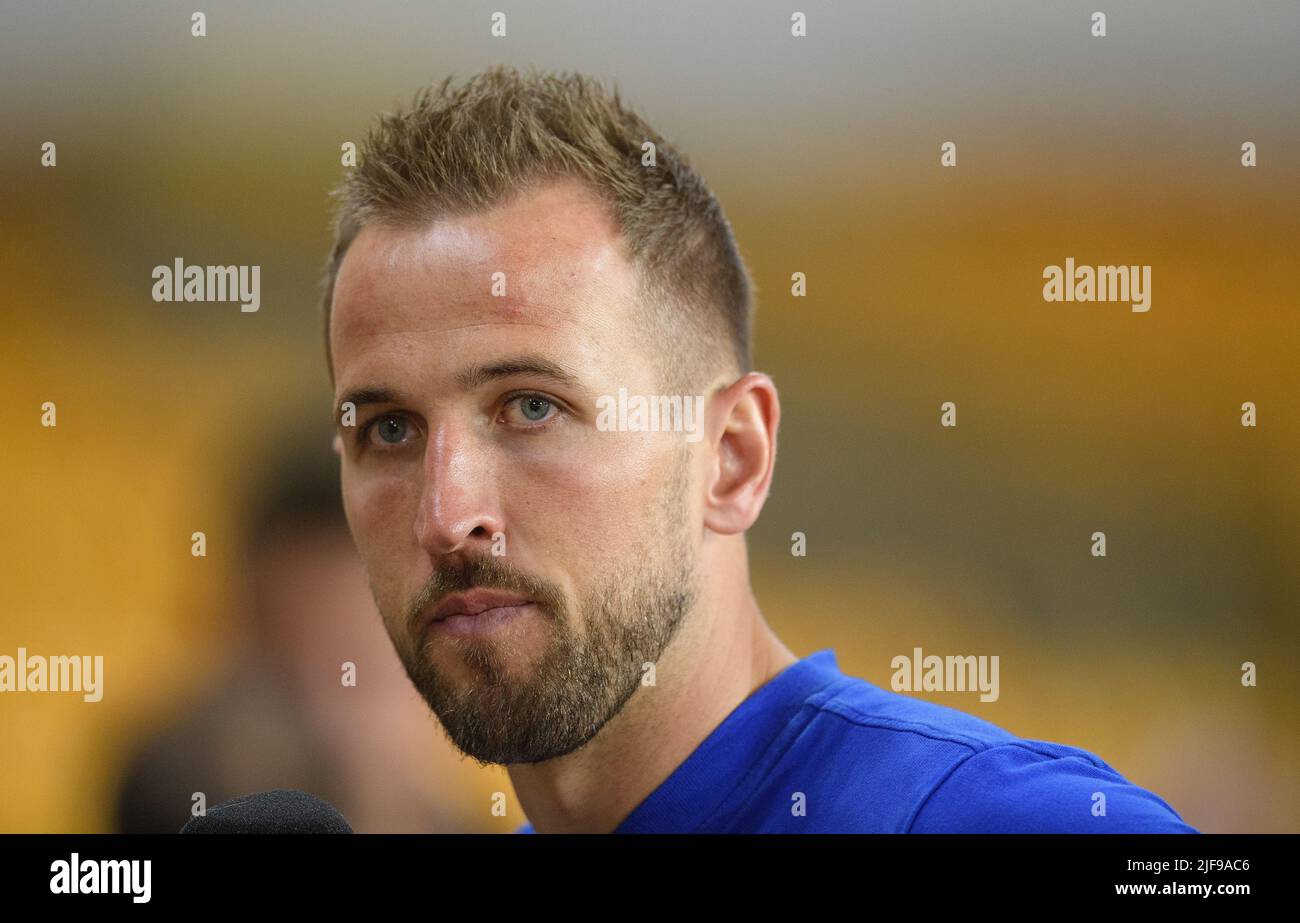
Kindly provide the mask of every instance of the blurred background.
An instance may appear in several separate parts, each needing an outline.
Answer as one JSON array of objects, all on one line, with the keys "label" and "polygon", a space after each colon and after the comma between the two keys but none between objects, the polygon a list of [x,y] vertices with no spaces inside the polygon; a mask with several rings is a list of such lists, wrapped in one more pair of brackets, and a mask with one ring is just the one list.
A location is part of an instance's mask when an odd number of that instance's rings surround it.
[{"label": "blurred background", "polygon": [[[211,3],[204,39],[190,36],[192,5],[158,2],[4,4],[0,44],[0,241],[3,417],[0,654],[103,654],[104,696],[0,694],[0,832],[178,830],[197,790],[216,801],[252,790],[300,787],[335,802],[359,831],[511,831],[522,821],[504,769],[482,769],[453,750],[405,677],[384,633],[340,513],[317,285],[330,242],[328,191],[341,175],[340,146],[425,84],[499,63],[585,71],[608,80],[695,163],[725,206],[758,286],[756,361],[779,385],[783,414],[773,495],[749,539],[756,592],[770,623],[799,656],[831,646],[844,670],[888,688],[895,654],[998,654],[1002,695],[925,694],[1024,735],[1088,748],[1206,832],[1300,831],[1296,652],[1300,644],[1300,298],[1300,4],[1163,2],[805,3],[807,38],[790,37],[791,6],[765,2],[618,4],[535,2],[507,7],[508,37],[488,34],[495,3]],[[151,269],[180,257],[188,263],[261,265],[262,307],[153,302]],[[1151,264],[1151,311],[1110,303],[1044,303],[1041,270],[1073,256],[1079,264]],[[341,661],[357,663],[358,687],[340,686]],[[942,402],[958,404],[958,427],[939,426]],[[957,143],[958,166],[939,167],[942,142]],[[496,791],[511,793],[507,818],[489,811]],[[1258,405],[1258,427],[1240,426],[1242,402]],[[1106,38],[1089,34],[1096,8],[1108,13]],[[1107,533],[1108,557],[1090,555],[1092,532]],[[57,428],[39,425],[43,402],[57,403]],[[790,296],[794,271],[808,274],[807,298]],[[1242,687],[1242,662],[1258,664],[1258,687]],[[807,557],[790,555],[792,532],[808,534]],[[1241,166],[1242,142],[1258,145],[1258,167]],[[192,532],[207,533],[207,557],[191,556]],[[57,143],[57,167],[41,167],[43,142]]]}]

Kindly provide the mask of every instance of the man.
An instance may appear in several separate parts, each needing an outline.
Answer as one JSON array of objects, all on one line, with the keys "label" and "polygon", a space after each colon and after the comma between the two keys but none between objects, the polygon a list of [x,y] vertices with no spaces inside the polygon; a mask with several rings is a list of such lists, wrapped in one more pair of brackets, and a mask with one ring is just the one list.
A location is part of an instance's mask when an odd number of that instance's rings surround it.
[{"label": "man", "polygon": [[751,283],[720,205],[684,158],[617,98],[581,75],[529,75],[496,67],[454,88],[449,79],[376,124],[344,185],[325,294],[327,344],[338,412],[343,505],[386,627],[407,671],[457,747],[480,762],[505,764],[532,832],[1192,831],[1169,806],[1080,749],[1018,738],[975,717],[883,690],[840,672],[830,648],[799,660],[768,627],[750,588],[745,537],[767,498],[775,460],[779,402],[772,379],[750,368]]}]

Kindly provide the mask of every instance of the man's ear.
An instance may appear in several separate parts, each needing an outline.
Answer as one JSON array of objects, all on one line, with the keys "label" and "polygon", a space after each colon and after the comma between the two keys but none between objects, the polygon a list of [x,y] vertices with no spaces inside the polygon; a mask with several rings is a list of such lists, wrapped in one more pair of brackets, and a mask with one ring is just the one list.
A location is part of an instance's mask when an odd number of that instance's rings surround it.
[{"label": "man's ear", "polygon": [[335,455],[342,457],[343,452],[342,436],[336,433],[333,437],[332,442],[332,449]]},{"label": "man's ear", "polygon": [[774,469],[780,411],[777,390],[770,376],[751,371],[711,398],[709,412],[709,430],[712,455],[704,507],[704,525],[712,531],[723,534],[743,533],[755,522],[767,498]]}]

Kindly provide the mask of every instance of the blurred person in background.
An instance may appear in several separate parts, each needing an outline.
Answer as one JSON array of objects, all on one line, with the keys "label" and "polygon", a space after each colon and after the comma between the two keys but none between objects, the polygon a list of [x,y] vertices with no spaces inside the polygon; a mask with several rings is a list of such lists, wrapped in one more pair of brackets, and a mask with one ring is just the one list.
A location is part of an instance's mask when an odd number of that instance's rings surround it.
[{"label": "blurred person in background", "polygon": [[[140,745],[123,776],[117,807],[117,830],[126,833],[175,833],[189,819],[195,793],[203,793],[207,807],[244,794],[271,789],[299,789],[335,803],[357,832],[448,832],[475,829],[464,798],[432,785],[437,760],[457,761],[413,693],[382,629],[340,507],[337,474],[325,435],[314,442],[327,450],[288,457],[261,489],[247,526],[243,588],[246,633],[223,682],[209,695]],[[355,663],[356,685],[343,685],[344,663]]]}]

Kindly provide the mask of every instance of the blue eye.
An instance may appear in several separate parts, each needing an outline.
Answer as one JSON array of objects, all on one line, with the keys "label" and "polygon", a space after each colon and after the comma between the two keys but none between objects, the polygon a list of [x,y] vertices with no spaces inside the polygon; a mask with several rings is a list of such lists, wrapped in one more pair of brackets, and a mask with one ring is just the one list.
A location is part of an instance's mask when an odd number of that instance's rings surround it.
[{"label": "blue eye", "polygon": [[552,405],[549,401],[539,396],[533,395],[521,397],[520,408],[525,417],[534,422],[544,419]]},{"label": "blue eye", "polygon": [[[559,419],[563,412],[562,408],[553,400],[541,394],[527,393],[513,396],[507,401],[501,422],[511,424],[517,429],[538,431],[548,428]],[[506,415],[516,413],[513,419]],[[518,408],[513,412],[511,408]]]},{"label": "blue eye", "polygon": [[406,433],[408,424],[406,420],[399,416],[389,414],[376,419],[374,426],[383,442],[390,445],[401,444],[403,437]]}]

